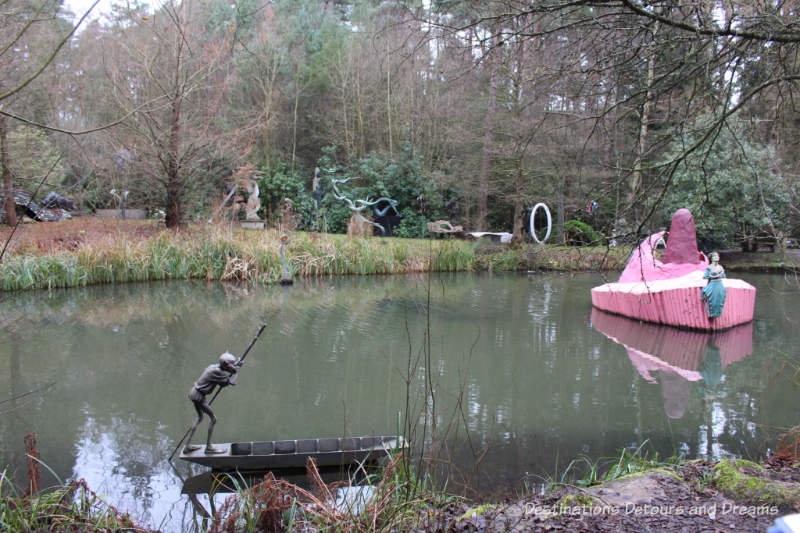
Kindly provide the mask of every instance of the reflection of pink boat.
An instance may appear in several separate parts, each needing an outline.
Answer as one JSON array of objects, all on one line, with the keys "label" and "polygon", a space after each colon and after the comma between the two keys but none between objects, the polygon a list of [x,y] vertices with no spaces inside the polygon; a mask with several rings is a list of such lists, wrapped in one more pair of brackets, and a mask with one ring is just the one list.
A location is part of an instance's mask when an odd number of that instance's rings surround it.
[{"label": "reflection of pink boat", "polygon": [[722,279],[727,295],[721,316],[709,319],[701,297],[701,291],[708,281],[702,277],[709,264],[708,260],[697,248],[694,219],[688,210],[680,209],[673,216],[663,262],[656,259],[653,252],[657,242],[664,236],[664,232],[657,233],[645,239],[633,253],[618,282],[604,284],[591,290],[593,307],[639,320],[698,330],[721,330],[752,321],[753,317],[756,292],[756,288],[740,279]]},{"label": "reflection of pink boat", "polygon": [[655,381],[649,372],[658,371],[665,371],[677,374],[689,381],[697,381],[702,379],[698,369],[706,354],[709,346],[715,346],[719,351],[722,368],[751,354],[753,350],[753,327],[750,323],[721,332],[709,333],[682,330],[674,328],[642,323],[593,309],[591,316],[592,326],[607,337],[625,347],[631,361],[641,376],[648,381]]}]

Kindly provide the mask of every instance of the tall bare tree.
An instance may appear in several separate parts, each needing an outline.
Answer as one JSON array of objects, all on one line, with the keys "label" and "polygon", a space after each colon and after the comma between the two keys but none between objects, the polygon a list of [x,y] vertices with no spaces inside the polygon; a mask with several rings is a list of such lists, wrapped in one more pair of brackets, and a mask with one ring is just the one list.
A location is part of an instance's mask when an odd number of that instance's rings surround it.
[{"label": "tall bare tree", "polygon": [[[106,134],[105,141],[111,164],[128,170],[132,177],[157,188],[163,193],[166,227],[176,227],[184,222],[186,205],[190,194],[215,177],[215,160],[225,135],[214,127],[217,115],[222,112],[226,93],[224,79],[213,75],[221,68],[221,58],[225,57],[230,46],[228,34],[209,32],[204,25],[205,18],[198,8],[190,13],[186,3],[167,2],[154,14],[148,15],[140,11],[123,12],[119,22],[105,33],[106,74],[113,89],[108,96],[121,113],[132,115],[120,127]],[[140,109],[141,102],[151,103]]]},{"label": "tall bare tree", "polygon": [[45,1],[34,3],[15,0],[8,0],[2,3],[0,11],[0,172],[4,191],[5,217],[8,224],[16,225],[13,179],[11,169],[11,157],[8,145],[9,117],[16,118],[9,108],[18,104],[35,89],[35,83],[53,63],[60,52],[96,5],[98,0],[73,24],[68,23],[59,9],[59,4]]}]

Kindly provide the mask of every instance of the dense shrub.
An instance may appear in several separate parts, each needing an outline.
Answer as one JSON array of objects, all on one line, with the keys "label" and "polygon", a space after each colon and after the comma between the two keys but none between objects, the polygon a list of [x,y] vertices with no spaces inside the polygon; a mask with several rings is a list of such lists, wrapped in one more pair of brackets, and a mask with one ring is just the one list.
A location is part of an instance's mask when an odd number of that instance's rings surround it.
[{"label": "dense shrub", "polygon": [[[406,237],[427,237],[426,222],[445,217],[445,200],[450,191],[444,191],[423,170],[420,160],[415,155],[410,145],[404,145],[395,157],[382,153],[374,153],[345,164],[337,163],[336,147],[326,147],[319,162],[325,212],[328,231],[336,233],[346,232],[350,212],[345,202],[333,196],[331,178],[340,179],[351,178],[349,182],[340,184],[338,188],[345,196],[353,201],[360,199],[373,201],[385,196],[398,202],[398,210],[405,219],[395,228],[394,235]],[[374,216],[373,208],[369,207],[360,212],[366,216]]]},{"label": "dense shrub", "polygon": [[590,226],[582,221],[574,220],[569,220],[564,223],[564,228],[567,244],[580,246],[587,245],[594,245],[602,243],[603,237]]},{"label": "dense shrub", "polygon": [[[761,235],[771,235],[775,238],[790,233],[791,207],[791,194],[789,184],[781,172],[780,164],[771,148],[758,142],[747,133],[744,124],[732,122],[704,141],[699,148],[683,159],[676,169],[662,205],[661,214],[667,226],[675,209],[688,208],[693,214],[699,239],[709,247],[721,248],[740,244],[741,240]],[[688,128],[676,137],[667,155],[668,160],[678,157],[686,147],[698,142],[693,132],[708,125],[709,118],[697,119],[695,128]]]},{"label": "dense shrub", "polygon": [[289,198],[293,203],[293,208],[298,220],[299,229],[313,229],[316,218],[316,210],[310,189],[303,174],[292,173],[288,165],[284,163],[277,165],[273,171],[264,171],[264,175],[258,180],[262,205],[260,215],[271,223],[275,223],[281,216],[284,198]]}]

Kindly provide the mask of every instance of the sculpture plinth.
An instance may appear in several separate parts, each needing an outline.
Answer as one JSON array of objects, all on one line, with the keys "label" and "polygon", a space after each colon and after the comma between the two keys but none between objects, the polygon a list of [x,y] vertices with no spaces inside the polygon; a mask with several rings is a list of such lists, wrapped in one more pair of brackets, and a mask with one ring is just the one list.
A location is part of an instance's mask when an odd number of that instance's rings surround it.
[{"label": "sculpture plinth", "polygon": [[265,222],[262,220],[243,220],[239,222],[241,229],[262,230],[265,228]]}]

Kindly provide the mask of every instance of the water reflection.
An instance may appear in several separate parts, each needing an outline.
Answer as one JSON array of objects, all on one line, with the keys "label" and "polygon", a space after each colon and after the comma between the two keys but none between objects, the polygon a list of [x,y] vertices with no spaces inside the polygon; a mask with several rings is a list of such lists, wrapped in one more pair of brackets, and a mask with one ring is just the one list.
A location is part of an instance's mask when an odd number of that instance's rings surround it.
[{"label": "water reflection", "polygon": [[708,333],[682,330],[677,328],[641,322],[593,309],[591,319],[593,327],[610,339],[624,347],[631,362],[641,377],[651,383],[659,382],[661,386],[665,412],[670,419],[679,419],[683,417],[688,406],[691,389],[691,382],[702,381],[706,389],[712,389],[721,383],[725,367],[753,353],[753,322],[724,331]]},{"label": "water reflection", "polygon": [[[190,502],[165,459],[196,416],[185,393],[201,371],[225,350],[241,354],[262,321],[270,324],[248,358],[236,387],[223,392],[213,406],[219,420],[214,435],[219,442],[393,434],[406,418],[418,425],[434,420],[444,440],[437,449],[452,467],[450,489],[466,486],[473,492],[516,491],[539,475],[551,475],[577,456],[606,457],[648,438],[662,457],[679,451],[690,457],[724,453],[760,453],[768,436],[764,428],[792,426],[800,416],[794,383],[777,372],[790,352],[800,300],[789,298],[758,299],[754,324],[743,339],[667,338],[661,333],[631,333],[591,315],[589,290],[602,280],[594,275],[446,275],[432,276],[354,277],[305,281],[290,287],[260,287],[198,282],[136,284],[8,295],[0,312],[0,459],[23,476],[25,431],[37,432],[42,458],[60,478],[83,478],[112,504],[166,531],[189,530],[196,519]],[[764,292],[781,278],[751,275],[747,280]],[[435,413],[425,419],[426,387],[436,392]],[[183,480],[202,473],[203,468],[177,464]],[[594,328],[628,346],[610,342]]]}]

